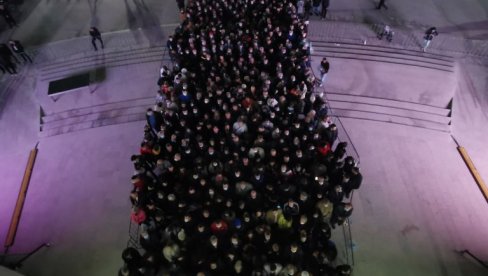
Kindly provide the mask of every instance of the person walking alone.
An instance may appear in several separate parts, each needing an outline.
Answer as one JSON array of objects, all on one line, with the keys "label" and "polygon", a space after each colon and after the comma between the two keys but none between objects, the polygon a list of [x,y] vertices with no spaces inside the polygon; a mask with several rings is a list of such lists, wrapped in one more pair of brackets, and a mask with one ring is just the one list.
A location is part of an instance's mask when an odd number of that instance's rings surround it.
[{"label": "person walking alone", "polygon": [[424,39],[424,43],[422,49],[424,53],[429,46],[433,38],[438,35],[437,29],[434,27],[430,27],[425,33]]},{"label": "person walking alone", "polygon": [[22,57],[25,62],[30,61],[28,62],[32,63],[32,59],[30,57],[25,51],[23,46],[19,41],[15,40],[10,40],[9,43],[11,50],[15,53]]},{"label": "person walking alone", "polygon": [[321,0],[312,0],[312,6],[313,14],[317,16],[321,15],[320,14],[320,8]]},{"label": "person walking alone", "polygon": [[321,20],[325,20],[326,18],[326,14],[327,16],[328,9],[330,2],[329,0],[322,0],[321,6],[322,4],[321,16]]},{"label": "person walking alone", "polygon": [[0,4],[0,15],[2,15],[9,26],[11,28],[12,28],[18,25],[17,24],[16,22],[9,11],[7,6],[4,3]]},{"label": "person walking alone", "polygon": [[92,44],[96,52],[98,49],[97,50],[96,40],[99,40],[101,45],[101,48],[104,49],[104,45],[103,41],[101,37],[101,33],[99,31],[96,27],[91,27],[89,32],[92,39]]},{"label": "person walking alone", "polygon": [[330,66],[330,65],[327,59],[324,57],[321,62],[320,65],[319,69],[321,74],[321,78],[320,87],[323,87],[324,83],[325,83]]},{"label": "person walking alone", "polygon": [[385,0],[380,0],[378,6],[376,7],[379,11],[381,8],[382,7],[386,8],[384,9],[388,9],[388,8],[385,3],[387,1]]}]

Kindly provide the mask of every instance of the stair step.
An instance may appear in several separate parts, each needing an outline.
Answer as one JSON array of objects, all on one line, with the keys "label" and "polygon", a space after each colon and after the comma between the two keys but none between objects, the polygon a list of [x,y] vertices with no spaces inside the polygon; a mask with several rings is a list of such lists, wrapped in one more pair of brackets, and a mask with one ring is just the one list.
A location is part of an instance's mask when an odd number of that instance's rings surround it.
[{"label": "stair step", "polygon": [[338,109],[336,110],[332,110],[331,115],[342,118],[348,118],[365,120],[396,124],[420,128],[433,130],[443,132],[450,132],[450,125],[443,124],[432,122],[415,119],[394,116],[385,114],[380,114],[361,111],[342,110]]},{"label": "stair step", "polygon": [[127,114],[115,117],[107,118],[101,118],[97,120],[70,125],[51,129],[44,131],[39,132],[39,137],[49,137],[83,130],[93,128],[126,123],[138,121],[146,121],[145,113],[139,113],[135,114]]},{"label": "stair step", "polygon": [[314,54],[322,53],[337,54],[362,55],[372,57],[377,57],[390,58],[396,60],[413,61],[450,67],[454,67],[454,62],[452,61],[440,59],[439,58],[422,56],[417,54],[407,54],[395,51],[374,50],[370,49],[363,49],[359,48],[355,49],[339,47],[314,46]]},{"label": "stair step", "polygon": [[87,53],[83,55],[78,57],[65,59],[42,64],[39,67],[39,71],[46,71],[55,70],[62,67],[73,64],[82,64],[87,62],[91,62],[95,59],[113,59],[121,57],[125,57],[128,55],[133,55],[146,54],[159,53],[163,54],[165,52],[163,48],[159,47],[147,48],[142,47],[140,48],[135,48],[127,50],[122,50],[110,52],[98,52],[94,54],[93,52]]},{"label": "stair step", "polygon": [[41,81],[45,81],[59,79],[63,78],[69,75],[72,75],[84,70],[95,68],[98,66],[102,66],[106,68],[110,67],[114,67],[146,63],[155,62],[159,62],[163,61],[163,57],[160,55],[153,55],[155,56],[142,57],[126,58],[122,60],[117,60],[113,61],[111,60],[106,60],[105,63],[100,63],[94,62],[90,64],[86,64],[82,66],[76,66],[65,69],[64,68],[58,72],[50,74],[41,74]]},{"label": "stair step", "polygon": [[438,60],[442,60],[448,62],[453,62],[455,61],[454,57],[446,55],[438,54],[427,52],[423,52],[419,50],[412,50],[400,48],[383,46],[379,45],[372,45],[356,44],[340,42],[330,42],[315,40],[311,40],[313,48],[322,47],[326,47],[332,49],[340,49],[361,50],[365,50],[377,52],[382,53],[394,53],[407,55],[414,56],[419,56],[425,58]]},{"label": "stair step", "polygon": [[399,59],[393,57],[373,56],[358,54],[336,53],[315,51],[312,56],[318,57],[337,58],[345,59],[360,60],[376,62],[381,62],[400,65],[419,67],[436,70],[448,72],[454,72],[454,68],[451,66],[440,65],[427,62],[410,60]]},{"label": "stair step", "polygon": [[71,63],[58,67],[48,69],[41,72],[41,75],[52,75],[57,74],[64,71],[67,71],[84,67],[96,65],[105,65],[110,63],[130,60],[139,59],[155,58],[157,60],[163,59],[163,56],[161,52],[156,52],[154,53],[140,53],[108,58],[103,56],[95,57],[85,61],[77,63]]},{"label": "stair step", "polygon": [[449,117],[435,115],[422,113],[410,110],[392,108],[392,107],[373,106],[366,104],[353,103],[343,102],[330,102],[330,106],[333,111],[339,110],[358,111],[391,116],[418,120],[422,121],[433,122],[443,124],[449,124],[451,120]]},{"label": "stair step", "polygon": [[74,117],[78,117],[87,116],[93,114],[101,113],[109,111],[116,110],[138,106],[145,106],[146,109],[154,105],[155,101],[155,97],[147,97],[143,98],[140,98],[121,101],[81,108],[68,110],[61,112],[44,115],[41,119],[42,124],[52,123],[52,122],[69,119]]},{"label": "stair step", "polygon": [[450,112],[449,108],[445,108],[428,105],[417,103],[398,100],[381,98],[369,96],[336,93],[330,92],[326,92],[326,98],[330,103],[335,102],[353,103],[364,104],[381,107],[387,107],[399,109],[403,109],[409,111],[414,111],[428,115],[448,116]]},{"label": "stair step", "polygon": [[75,116],[61,120],[58,120],[46,123],[41,124],[41,131],[45,131],[48,130],[62,127],[66,126],[75,125],[87,122],[97,121],[101,119],[105,119],[114,118],[128,114],[144,114],[148,107],[146,104],[141,106],[135,106],[127,108],[126,107],[99,112],[81,116]]}]

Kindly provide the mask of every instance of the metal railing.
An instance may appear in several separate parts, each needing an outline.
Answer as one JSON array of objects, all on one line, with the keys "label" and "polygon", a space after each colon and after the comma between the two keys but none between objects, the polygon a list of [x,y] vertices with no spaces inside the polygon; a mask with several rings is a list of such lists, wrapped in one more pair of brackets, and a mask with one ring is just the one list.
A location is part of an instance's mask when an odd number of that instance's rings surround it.
[{"label": "metal railing", "polygon": [[[334,115],[333,110],[330,105],[327,99],[327,92],[322,87],[323,93],[323,99],[327,107],[328,111],[328,115],[333,118],[334,118],[333,122],[335,123],[338,128],[339,132],[338,139],[339,142],[347,142],[348,146],[348,147],[352,149],[350,156],[354,157],[354,158],[356,162],[356,166],[359,166],[360,162],[360,156],[350,137],[350,136],[340,118],[336,115]],[[314,75],[315,79],[319,79],[315,74],[316,73],[313,73]],[[314,87],[314,90],[318,88]],[[313,70],[311,67],[312,71],[313,72]],[[331,147],[333,146],[332,144]],[[347,147],[346,150],[347,152]]]},{"label": "metal railing", "polygon": [[459,251],[457,252],[461,255],[464,256],[465,254],[472,258],[473,259],[483,267],[488,269],[488,263],[483,261],[468,250],[466,248],[465,250]]},{"label": "metal railing", "polygon": [[[131,247],[137,249],[141,249],[140,241],[139,240],[141,231],[141,227],[140,225],[135,223],[129,217],[129,239],[128,239],[126,247]],[[169,60],[165,58],[168,53],[166,46],[163,46],[166,48],[164,48],[159,69],[163,67],[163,66]],[[160,78],[160,74],[158,70],[158,79]],[[172,59],[171,58],[171,62],[174,66],[174,63]]]},{"label": "metal railing", "polygon": [[47,248],[51,247],[51,243],[42,243],[37,247],[30,252],[29,253],[19,254],[8,254],[8,248],[5,250],[4,255],[0,256],[0,265],[2,265],[10,269],[15,270],[22,267],[23,263],[32,256],[45,247]]},{"label": "metal railing", "polygon": [[[338,142],[347,142],[349,148],[352,148],[352,154],[347,153],[354,158],[358,167],[360,163],[360,157],[358,152],[347,131],[339,117],[333,114],[333,111],[327,99],[325,89],[322,88],[323,92],[323,98],[327,107],[328,111],[328,115],[334,118],[334,122],[338,128],[339,135],[338,136]],[[354,250],[354,244],[352,234],[351,220],[347,217],[345,223],[343,223],[342,228],[344,241],[345,261],[348,264],[352,267],[355,265]],[[354,191],[352,191],[349,203],[352,203]],[[312,68],[309,67],[312,71],[316,80],[320,80],[316,76]],[[314,93],[317,88],[314,84]],[[342,132],[345,135],[341,135]]]}]

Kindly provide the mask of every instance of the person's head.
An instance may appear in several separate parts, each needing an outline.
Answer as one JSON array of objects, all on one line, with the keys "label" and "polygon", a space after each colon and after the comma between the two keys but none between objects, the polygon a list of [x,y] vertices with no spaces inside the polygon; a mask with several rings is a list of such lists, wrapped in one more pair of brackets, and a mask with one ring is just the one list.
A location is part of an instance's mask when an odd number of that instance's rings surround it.
[{"label": "person's head", "polygon": [[210,242],[213,247],[217,247],[218,245],[218,238],[214,235],[213,234],[210,238]]},{"label": "person's head", "polygon": [[205,230],[205,226],[202,224],[198,224],[197,229],[197,230],[199,233],[203,233]]},{"label": "person's head", "polygon": [[185,214],[184,217],[184,222],[188,223],[189,222],[192,220],[192,216],[189,214]]},{"label": "person's head", "polygon": [[298,245],[296,243],[292,243],[290,246],[290,252],[295,253],[298,251]]},{"label": "person's head", "polygon": [[355,175],[359,174],[359,168],[357,167],[353,167],[351,171],[353,175]]},{"label": "person's head", "polygon": [[287,204],[289,207],[293,207],[294,203],[293,199],[289,199],[287,203]]},{"label": "person's head", "polygon": [[340,185],[336,185],[335,188],[335,192],[339,193],[343,191],[341,186]]},{"label": "person's head", "polygon": [[205,218],[209,218],[210,217],[210,213],[208,209],[204,209],[202,212],[203,217]]},{"label": "person's head", "polygon": [[233,235],[232,235],[231,239],[231,243],[235,246],[237,246],[239,244],[239,240],[237,235],[235,234]]}]

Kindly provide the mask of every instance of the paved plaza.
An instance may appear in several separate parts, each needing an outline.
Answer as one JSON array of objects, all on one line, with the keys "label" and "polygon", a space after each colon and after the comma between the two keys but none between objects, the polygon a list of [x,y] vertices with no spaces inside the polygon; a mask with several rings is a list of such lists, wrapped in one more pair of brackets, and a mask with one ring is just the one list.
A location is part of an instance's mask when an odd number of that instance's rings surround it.
[{"label": "paved plaza", "polygon": [[[150,58],[151,53],[137,54],[143,50],[162,48],[179,21],[175,0],[112,0],[24,0],[14,13],[18,18],[19,27],[8,29],[0,17],[0,42],[12,37],[21,41],[36,56],[34,64],[22,66],[18,76],[2,75],[0,81],[0,174],[2,178],[0,198],[0,241],[5,238],[30,150],[37,144],[39,149],[15,243],[9,252],[14,260],[45,242],[52,243],[51,247],[42,249],[25,262],[19,273],[35,276],[96,275],[115,275],[122,264],[121,254],[129,237],[130,192],[133,169],[129,157],[138,151],[145,121],[133,119],[111,124],[68,130],[59,135],[45,135],[39,130],[42,117],[70,114],[116,104],[120,105],[150,100],[156,96],[156,83],[163,58]],[[469,250],[481,259],[488,262],[488,205],[457,150],[455,140],[467,150],[484,180],[488,182],[488,93],[488,53],[480,47],[488,40],[488,1],[476,0],[387,1],[388,10],[376,11],[375,1],[363,0],[331,1],[327,22],[311,18],[310,33],[314,40],[374,46],[408,50],[416,57],[424,57],[419,48],[423,30],[433,24],[442,32],[429,51],[450,56],[455,60],[453,72],[382,62],[331,57],[331,68],[325,92],[417,103],[444,108],[453,100],[449,133],[391,123],[342,117],[341,122],[361,159],[360,167],[364,178],[363,185],[353,198],[355,210],[351,222],[355,276],[412,275],[487,276],[488,270],[456,251]],[[81,60],[92,66],[92,59],[104,54],[105,80],[95,86],[63,95],[56,101],[46,95],[50,77],[42,69],[54,62],[64,62],[65,69]],[[397,31],[398,39],[391,44],[376,40],[372,26],[382,23],[391,24]],[[107,46],[104,53],[94,53],[87,32],[95,24],[103,33]],[[332,235],[341,239],[342,230],[338,228]],[[320,59],[314,56],[313,65]]]}]

